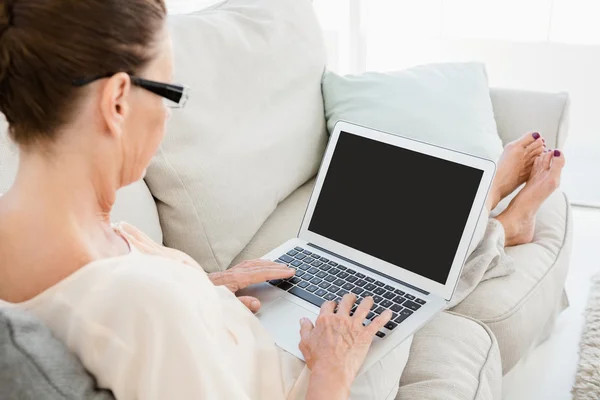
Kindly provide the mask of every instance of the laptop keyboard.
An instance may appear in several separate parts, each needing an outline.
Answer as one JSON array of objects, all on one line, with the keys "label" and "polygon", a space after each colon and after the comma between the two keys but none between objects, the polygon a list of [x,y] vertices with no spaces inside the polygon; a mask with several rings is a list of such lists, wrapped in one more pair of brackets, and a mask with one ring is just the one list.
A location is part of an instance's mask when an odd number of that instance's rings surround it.
[{"label": "laptop keyboard", "polygon": [[[394,329],[427,302],[426,301],[367,276],[318,254],[299,247],[295,248],[282,255],[275,261],[296,269],[295,277],[283,280],[273,280],[269,283],[320,308],[325,301],[332,301],[339,302],[346,293],[355,293],[357,301],[350,314],[352,315],[363,298],[370,296],[374,298],[374,305],[363,323],[366,325],[387,309],[392,311],[393,317],[384,327],[390,331]],[[387,335],[380,330],[376,335],[381,338]]]}]

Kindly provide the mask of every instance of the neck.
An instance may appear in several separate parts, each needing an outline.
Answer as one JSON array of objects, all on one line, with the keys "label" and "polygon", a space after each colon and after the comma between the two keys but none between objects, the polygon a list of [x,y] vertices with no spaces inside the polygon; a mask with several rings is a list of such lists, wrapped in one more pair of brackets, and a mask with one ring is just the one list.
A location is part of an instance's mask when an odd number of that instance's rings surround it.
[{"label": "neck", "polygon": [[116,198],[117,182],[106,178],[110,173],[110,165],[103,170],[96,168],[88,155],[75,151],[65,151],[51,156],[37,152],[29,152],[25,150],[21,152],[19,171],[14,184],[6,199],[13,206],[20,218],[38,222],[40,229],[56,243],[64,244],[70,254],[76,254],[81,262],[90,262],[96,259],[114,255],[123,251],[123,241],[115,235],[110,225],[110,212]]},{"label": "neck", "polygon": [[99,174],[95,174],[85,155],[74,153],[61,154],[57,156],[49,157],[43,154],[22,152],[20,160],[19,171],[14,186],[18,193],[27,195],[22,201],[33,203],[56,210],[55,215],[76,216],[81,222],[108,222],[111,209],[114,203],[117,189],[116,185],[104,179]]}]

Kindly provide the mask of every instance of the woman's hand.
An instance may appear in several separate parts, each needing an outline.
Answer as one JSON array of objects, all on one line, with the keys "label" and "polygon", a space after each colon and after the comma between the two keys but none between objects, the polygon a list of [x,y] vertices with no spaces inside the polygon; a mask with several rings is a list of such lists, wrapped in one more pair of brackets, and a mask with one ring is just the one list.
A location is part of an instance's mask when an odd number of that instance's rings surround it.
[{"label": "woman's hand", "polygon": [[317,399],[347,399],[349,395],[349,390],[365,360],[375,334],[391,319],[392,315],[391,311],[387,310],[365,327],[362,323],[373,306],[374,302],[371,297],[364,298],[352,317],[350,312],[356,300],[355,294],[346,294],[335,312],[336,302],[324,302],[314,327],[311,321],[305,318],[301,319],[301,341],[299,347],[312,373],[307,398],[312,400]]},{"label": "woman's hand", "polygon": [[[294,276],[295,270],[284,265],[264,260],[253,260],[246,261],[226,271],[212,273],[208,275],[215,286],[224,286],[234,293],[253,284],[260,283],[276,279],[286,279]],[[241,296],[237,298],[248,307],[251,311],[256,312],[260,309],[260,303],[258,299],[250,296]]]},{"label": "woman's hand", "polygon": [[[284,265],[264,260],[253,260],[244,262],[226,271],[208,274],[208,276],[215,286],[225,286],[234,293],[255,283],[260,283],[275,279],[285,279],[294,276],[295,270]],[[202,270],[200,265],[192,258],[188,255],[178,250],[165,247],[157,243],[136,228],[129,224],[122,222],[119,226],[119,232],[134,246],[141,252],[146,254],[159,256],[171,259]],[[250,296],[241,296],[237,298],[249,309],[253,312],[257,312],[261,305],[259,300]]]}]

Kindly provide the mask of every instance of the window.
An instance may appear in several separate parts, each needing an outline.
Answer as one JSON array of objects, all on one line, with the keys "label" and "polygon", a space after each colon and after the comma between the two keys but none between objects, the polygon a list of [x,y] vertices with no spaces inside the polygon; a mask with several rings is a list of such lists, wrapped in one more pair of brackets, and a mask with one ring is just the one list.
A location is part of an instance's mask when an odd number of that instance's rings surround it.
[{"label": "window", "polygon": [[328,44],[335,47],[330,55],[330,68],[342,73],[376,70],[381,71],[402,69],[423,63],[451,61],[480,61],[486,63],[491,86],[544,91],[568,91],[572,101],[569,138],[566,149],[568,165],[564,173],[563,188],[575,203],[600,205],[600,112],[600,29],[600,3],[596,0],[338,0],[322,0],[314,2],[327,34],[336,38]]}]

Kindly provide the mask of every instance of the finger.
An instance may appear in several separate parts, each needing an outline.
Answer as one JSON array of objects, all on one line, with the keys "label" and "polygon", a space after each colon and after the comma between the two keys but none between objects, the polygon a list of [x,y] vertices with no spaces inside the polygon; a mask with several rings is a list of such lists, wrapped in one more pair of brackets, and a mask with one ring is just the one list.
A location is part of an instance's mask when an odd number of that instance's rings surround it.
[{"label": "finger", "polygon": [[300,327],[301,325],[300,331],[301,341],[308,341],[311,333],[314,328],[314,327],[313,323],[307,318],[305,317],[300,319]]},{"label": "finger", "polygon": [[363,299],[360,304],[357,308],[354,314],[354,318],[358,320],[362,323],[370,311],[372,306],[373,306],[374,302],[373,298],[369,296]]},{"label": "finger", "polygon": [[390,321],[392,316],[392,312],[390,310],[386,310],[371,322],[367,327],[368,332],[373,336]]},{"label": "finger", "polygon": [[229,269],[231,270],[240,271],[246,271],[258,269],[263,268],[287,268],[287,265],[266,260],[249,260],[241,263]]},{"label": "finger", "polygon": [[158,254],[156,247],[150,243],[143,241],[141,241],[131,235],[127,233],[122,231],[121,233],[125,238],[128,241],[132,244],[142,253],[150,255]]},{"label": "finger", "polygon": [[237,298],[248,308],[248,309],[254,313],[258,312],[261,306],[261,304],[259,300],[253,297],[249,296],[241,296]]},{"label": "finger", "polygon": [[282,267],[280,266],[286,267],[286,265],[284,264],[269,260],[258,259],[256,260],[251,260],[247,262],[249,268],[256,267]]},{"label": "finger", "polygon": [[356,301],[356,297],[354,294],[350,293],[345,295],[339,304],[337,310],[337,314],[341,314],[345,316],[348,315],[351,309]]},{"label": "finger", "polygon": [[293,269],[284,264],[268,262],[267,264],[262,263],[260,264],[243,263],[233,268],[231,268],[237,272],[250,273],[254,274],[272,271],[287,271]]},{"label": "finger", "polygon": [[263,270],[238,272],[232,273],[235,277],[239,285],[240,289],[244,288],[253,284],[265,282],[271,280],[280,279],[284,279],[292,277],[295,275],[296,271],[291,268],[286,267],[282,268],[275,268]]},{"label": "finger", "polygon": [[320,315],[322,315],[333,314],[337,305],[335,302],[331,301],[324,302],[321,308]]},{"label": "finger", "polygon": [[122,230],[126,232],[130,235],[134,237],[138,240],[144,242],[148,242],[155,243],[154,241],[138,229],[135,227],[125,222],[123,222],[119,225]]},{"label": "finger", "polygon": [[251,272],[253,273],[271,271],[277,270],[282,271],[286,271],[290,269],[291,268],[284,264],[274,263],[275,264],[265,265],[257,265],[241,269],[241,271]]}]

